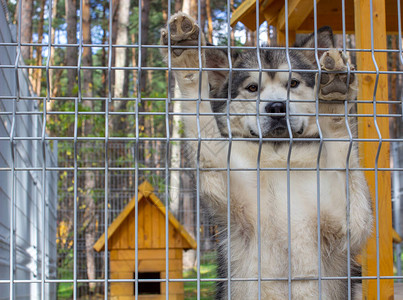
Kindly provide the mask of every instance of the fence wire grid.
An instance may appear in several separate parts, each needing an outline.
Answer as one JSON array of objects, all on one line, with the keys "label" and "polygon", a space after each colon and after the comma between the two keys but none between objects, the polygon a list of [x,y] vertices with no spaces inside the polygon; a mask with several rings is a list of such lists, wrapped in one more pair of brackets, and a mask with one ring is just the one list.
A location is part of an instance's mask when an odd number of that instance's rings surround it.
[{"label": "fence wire grid", "polygon": [[[0,0],[0,204],[0,299],[244,299],[239,287],[253,282],[253,292],[249,299],[272,299],[267,287],[271,284],[285,284],[284,293],[277,299],[326,299],[326,282],[342,280],[345,299],[381,299],[403,298],[401,255],[403,172],[403,137],[401,0],[320,1],[162,0],[32,0]],[[344,174],[346,199],[349,204],[349,173],[364,172],[371,191],[374,215],[372,247],[363,248],[358,268],[350,254],[350,204],[345,211],[347,246],[344,276],[325,276],[322,269],[321,226],[321,177],[330,172]],[[319,120],[336,115],[321,112],[318,90],[313,99],[290,100],[292,72],[322,76],[329,73],[319,67],[320,54],[330,48],[318,46],[318,29],[324,25],[333,27],[335,46],[341,53],[349,53],[352,64],[359,68],[346,71],[348,82],[356,78],[360,81],[357,99],[346,99],[343,113],[337,115],[348,131],[348,137],[322,137]],[[297,276],[292,272],[291,233],[293,175],[301,172],[315,174],[315,221],[317,257],[315,276]],[[268,251],[261,225],[268,218],[268,212],[260,209],[266,200],[261,197],[263,175],[273,172],[285,175],[286,198],[285,259],[281,276],[267,276],[263,258]],[[260,86],[263,74],[282,73],[288,78],[286,99],[264,99],[258,91],[255,99],[232,99],[231,89],[221,98],[205,97],[203,75],[210,71],[220,71],[228,77],[230,87],[236,72],[255,72]],[[231,180],[242,175],[246,183],[255,180],[256,198],[246,200],[256,206],[256,257],[237,257],[230,232],[240,229],[232,217],[233,191],[240,191]],[[169,37],[174,27],[164,27],[178,10],[194,17],[200,29],[196,45],[173,45],[170,38],[165,46],[160,44],[160,29],[166,28]],[[226,223],[219,225],[202,188],[206,174],[224,174]],[[271,101],[284,102],[287,136],[266,136],[262,133],[261,118],[278,118],[275,112],[260,112],[260,105]],[[321,150],[328,142],[349,144],[346,167],[322,167]],[[293,167],[290,162],[297,144],[317,143],[319,148],[314,167]],[[254,167],[236,167],[231,160],[234,149],[241,143],[258,145]],[[268,142],[286,148],[286,166],[268,166],[261,162],[262,149]],[[320,133],[313,138],[293,136],[290,117],[312,117]],[[193,71],[197,79],[195,97],[178,96],[176,73]],[[246,137],[231,131],[231,117],[256,118],[258,132]],[[199,65],[191,67],[175,66],[170,55],[179,49],[197,49]],[[265,68],[259,53],[275,49],[285,51],[286,69]],[[317,70],[294,68],[290,54],[314,51]],[[202,51],[220,50],[228,60],[227,66],[212,67],[201,64]],[[232,54],[237,51],[256,51],[257,67],[233,66]],[[295,286],[302,282],[313,282],[317,293],[300,298]],[[227,160],[211,167],[200,161],[202,151]],[[235,277],[240,260],[256,267],[257,272]],[[301,102],[313,104],[315,112],[290,112],[290,105]],[[210,103],[224,103],[223,112],[203,112],[200,105]],[[304,41],[311,32],[315,37],[313,47],[294,47],[292,43]],[[194,118],[198,131],[191,137],[184,120]],[[349,166],[350,154],[359,148],[360,165]],[[230,103],[254,106],[252,113],[230,108]],[[227,133],[214,132],[218,119],[225,123]],[[187,103],[194,103],[198,111],[190,112],[180,110]],[[153,197],[142,189],[145,181],[153,187]],[[201,127],[201,119],[214,117],[211,126]],[[386,23],[384,35],[377,36],[380,21]],[[349,119],[366,126],[351,129]],[[370,41],[367,47],[359,48],[363,40]],[[328,16],[329,10],[337,15],[337,20]],[[169,54],[165,63],[162,53],[165,49]],[[371,135],[363,127],[375,127]],[[102,250],[96,250],[96,244],[103,241]],[[206,36],[207,45],[201,43],[202,33]],[[216,292],[224,286],[229,293]],[[145,208],[150,202],[158,208]],[[232,25],[235,16],[241,21]],[[111,230],[114,236],[105,239]]]}]

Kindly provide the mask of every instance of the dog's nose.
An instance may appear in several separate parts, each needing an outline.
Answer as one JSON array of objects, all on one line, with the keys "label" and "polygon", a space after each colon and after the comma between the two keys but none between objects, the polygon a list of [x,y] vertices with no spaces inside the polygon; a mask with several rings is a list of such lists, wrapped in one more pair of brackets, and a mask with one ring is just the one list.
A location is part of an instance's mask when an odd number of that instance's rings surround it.
[{"label": "dog's nose", "polygon": [[[285,114],[286,112],[286,106],[285,102],[273,102],[268,104],[267,104],[265,108],[266,113],[275,114]],[[271,118],[276,119],[284,118],[286,116],[282,115],[272,115]]]}]

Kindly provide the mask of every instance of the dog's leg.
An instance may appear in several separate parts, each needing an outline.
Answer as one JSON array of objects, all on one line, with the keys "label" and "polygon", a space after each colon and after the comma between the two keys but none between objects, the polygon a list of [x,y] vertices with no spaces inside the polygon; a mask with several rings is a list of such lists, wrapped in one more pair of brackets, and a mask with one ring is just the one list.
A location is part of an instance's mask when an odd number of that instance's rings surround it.
[{"label": "dog's leg", "polygon": [[[176,81],[175,97],[184,99],[180,101],[180,111],[174,111],[188,114],[181,117],[183,123],[185,137],[195,139],[186,143],[185,159],[202,168],[221,168],[226,167],[228,142],[222,141],[202,140],[208,138],[221,138],[220,132],[212,112],[209,97],[208,71],[190,70],[173,70]],[[169,29],[169,37],[167,28],[161,30],[161,44],[167,45],[169,40],[172,46],[198,46],[200,37],[200,46],[206,46],[204,34],[200,32],[199,27],[194,19],[185,13],[179,12],[172,16],[168,23]],[[226,216],[226,203],[227,199],[226,172],[200,171],[201,193],[210,201],[206,202],[218,216]],[[205,67],[205,49],[189,48],[171,48],[171,68],[196,68]],[[168,49],[165,48],[162,52],[168,62]]]},{"label": "dog's leg", "polygon": [[[170,60],[172,68],[192,68],[197,70],[173,70],[176,80],[175,98],[182,98],[180,112],[188,114],[182,116],[185,137],[195,140],[186,142],[187,154],[186,160],[201,168],[227,168],[228,141],[213,141],[207,139],[222,138],[221,134],[211,108],[209,97],[209,76],[207,71],[199,72],[198,68],[206,66],[205,49],[196,49],[172,48],[170,52]],[[227,225],[227,204],[228,196],[227,171],[202,171],[200,173],[200,191],[203,196],[203,202],[208,206],[215,223],[219,226],[219,230],[226,232]],[[180,12],[172,16],[168,23],[169,29],[169,36],[167,28],[161,31],[161,44],[167,45],[169,41],[172,46],[198,46],[199,42],[202,47],[206,45],[205,39],[195,20],[186,14]],[[231,224],[238,224],[231,232],[231,236],[240,231],[249,230],[244,213],[244,203],[237,203],[238,197],[231,196]],[[240,183],[234,183],[231,177],[231,195]],[[222,264],[225,268],[227,262],[226,251],[223,251]],[[227,237],[224,233],[221,240],[222,246],[225,250]],[[227,294],[224,284],[222,290],[223,300]],[[164,49],[163,54],[167,61],[169,51]]]},{"label": "dog's leg", "polygon": [[[349,57],[337,50],[331,49],[323,54],[320,60],[322,70],[332,72],[330,73],[322,73],[320,82],[316,82],[319,89],[320,109],[320,113],[341,114],[349,113],[350,109],[352,105],[346,103],[346,101],[355,99],[357,94],[357,87],[358,83],[357,76],[351,72],[348,81],[348,72],[347,62],[349,62],[350,70],[355,70],[349,61]],[[349,185],[350,223],[350,248],[353,255],[358,254],[364,244],[370,233],[372,228],[372,220],[371,203],[368,189],[363,172],[352,170],[349,173],[348,183]],[[333,117],[321,117],[320,124],[324,136],[331,138],[349,138],[348,127],[354,132],[354,126],[351,126],[351,122],[346,124],[346,118],[349,116],[337,116]],[[324,167],[346,167],[347,156],[350,143],[334,142],[326,142],[325,146],[328,157]],[[359,160],[357,149],[353,148],[350,153],[349,164],[350,168],[359,168]],[[347,229],[343,223],[344,233]],[[336,166],[335,162],[342,162]],[[345,248],[347,248],[347,240],[346,241]],[[334,143],[338,143],[337,147]]]},{"label": "dog's leg", "polygon": [[321,75],[319,86],[319,100],[332,101],[338,100],[342,101],[355,99],[357,92],[357,85],[358,83],[355,74],[351,73],[348,79],[348,71],[347,62],[351,71],[355,70],[354,66],[351,63],[348,54],[344,54],[344,53],[335,49],[331,49],[323,54],[320,59],[321,70],[324,71]]},{"label": "dog's leg", "polygon": [[347,63],[348,63],[350,70],[354,70],[354,66],[350,62],[349,56],[335,49],[331,49],[323,54],[320,59],[320,63],[322,72],[319,80],[319,74],[316,75],[316,89],[318,89],[319,103],[319,114],[335,114],[335,117],[321,116],[320,119],[321,130],[323,130],[324,136],[335,137],[334,134],[337,133],[340,138],[340,134],[346,135],[348,134],[345,126],[345,118],[340,116],[351,110],[352,104],[347,101],[356,99],[357,93],[358,81],[356,76],[352,73],[348,74],[348,70]]},{"label": "dog's leg", "polygon": [[[359,253],[366,242],[372,231],[373,226],[372,207],[368,186],[363,172],[359,171],[350,171],[349,176],[350,208],[350,245],[351,251],[354,256],[359,254]],[[353,153],[351,165],[352,168],[358,168],[359,164],[358,153]]]},{"label": "dog's leg", "polygon": [[[209,91],[208,72],[196,70],[173,70],[177,87],[175,93],[176,98],[190,99],[181,101],[181,112],[194,115],[183,116],[182,119],[184,124],[186,137],[195,139],[212,138],[219,138],[221,136],[211,109],[209,98]],[[179,12],[172,16],[168,23],[170,30],[170,37],[167,29],[162,29],[161,34],[161,44],[168,45],[168,38],[172,46],[198,46],[200,37],[200,45],[205,47],[206,43],[204,34],[200,32],[199,27],[194,19],[185,13]],[[196,68],[205,67],[205,53],[204,49],[199,49],[171,48],[171,66],[174,68]],[[200,141],[200,160],[201,167],[222,167],[224,162],[222,155],[226,155],[226,143],[214,141]],[[195,162],[199,145],[197,141],[189,143],[189,158]],[[168,62],[168,49],[164,48],[162,52]]]}]

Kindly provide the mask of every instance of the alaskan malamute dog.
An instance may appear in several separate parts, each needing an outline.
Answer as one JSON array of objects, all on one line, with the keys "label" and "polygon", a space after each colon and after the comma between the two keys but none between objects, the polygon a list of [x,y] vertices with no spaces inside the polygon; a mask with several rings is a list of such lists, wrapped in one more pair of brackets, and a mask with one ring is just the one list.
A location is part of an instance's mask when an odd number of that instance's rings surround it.
[{"label": "alaskan malamute dog", "polygon": [[[259,292],[262,299],[288,299],[290,292],[292,299],[318,299],[320,293],[325,300],[347,299],[348,252],[354,266],[354,257],[359,253],[371,232],[372,224],[371,204],[368,189],[362,172],[345,169],[360,167],[357,152],[350,142],[354,127],[353,120],[344,117],[351,107],[346,100],[356,98],[357,77],[347,72],[348,58],[335,49],[331,28],[323,27],[317,33],[317,47],[330,49],[317,51],[322,71],[319,78],[315,50],[289,50],[289,62],[285,50],[273,49],[262,49],[258,58],[256,49],[233,54],[230,62],[226,51],[218,49],[182,49],[177,46],[194,46],[199,44],[199,28],[194,19],[183,13],[176,13],[169,21],[170,30],[161,30],[161,44],[172,44],[170,61],[172,67],[189,68],[194,70],[174,70],[177,85],[175,97],[188,99],[181,101],[186,137],[195,139],[189,143],[200,168],[200,187],[203,199],[220,231],[219,264],[220,276],[232,279],[219,285],[217,299],[227,299],[229,292],[235,300],[258,299]],[[316,42],[313,33],[296,47],[313,48]],[[207,45],[202,32],[200,45]],[[211,69],[199,73],[198,67]],[[227,212],[231,213],[228,231]],[[167,56],[169,51],[165,48],[163,52]],[[203,77],[199,86],[199,74]],[[316,92],[320,100],[316,102]]]}]

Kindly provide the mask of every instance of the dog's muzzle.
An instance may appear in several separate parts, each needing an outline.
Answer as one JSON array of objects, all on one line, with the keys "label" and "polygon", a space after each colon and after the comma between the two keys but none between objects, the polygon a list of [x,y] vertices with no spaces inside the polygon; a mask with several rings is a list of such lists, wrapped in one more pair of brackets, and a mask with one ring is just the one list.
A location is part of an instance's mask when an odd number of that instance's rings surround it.
[{"label": "dog's muzzle", "polygon": [[[264,107],[266,115],[260,117],[261,122],[260,124],[263,137],[275,138],[282,137],[289,137],[289,132],[287,120],[287,105],[285,101],[277,101],[275,102],[270,102]],[[292,134],[301,135],[304,131],[303,125],[297,128],[293,128],[292,122],[290,122],[291,130],[294,133]],[[254,137],[259,136],[257,131],[251,128],[249,134]]]},{"label": "dog's muzzle", "polygon": [[286,117],[286,103],[284,102],[270,102],[272,103],[268,103],[265,108],[266,113],[272,114],[269,116],[273,119],[278,120]]},{"label": "dog's muzzle", "polygon": [[270,133],[276,136],[281,135],[283,135],[286,131],[287,133],[286,111],[286,103],[284,102],[270,102],[272,103],[268,103],[265,107],[265,112],[269,114],[270,122]]}]

